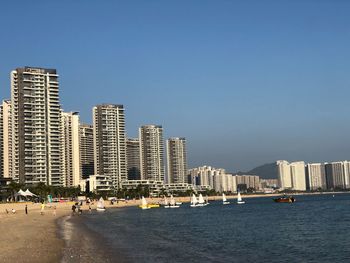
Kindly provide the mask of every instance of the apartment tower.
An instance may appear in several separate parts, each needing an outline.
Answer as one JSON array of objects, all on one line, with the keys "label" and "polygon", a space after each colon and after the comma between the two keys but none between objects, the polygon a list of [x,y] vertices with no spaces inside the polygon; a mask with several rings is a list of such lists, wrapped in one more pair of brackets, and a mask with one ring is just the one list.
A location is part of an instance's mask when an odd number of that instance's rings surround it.
[{"label": "apartment tower", "polygon": [[0,178],[4,177],[4,159],[3,148],[4,144],[3,133],[3,106],[1,103],[0,108]]},{"label": "apartment tower", "polygon": [[139,180],[141,179],[140,166],[140,150],[139,139],[137,138],[128,138],[127,141],[127,166],[128,180]]},{"label": "apartment tower", "polygon": [[12,132],[11,111],[11,101],[9,100],[4,100],[2,103],[1,107],[2,111],[2,120],[1,124],[2,138],[1,142],[2,146],[1,149],[3,156],[1,160],[2,160],[3,177],[6,178],[12,178]]},{"label": "apartment tower", "polygon": [[11,73],[11,97],[12,109],[11,113],[12,127],[12,171],[13,179],[21,183],[32,184],[42,182],[48,185],[60,186],[64,185],[64,180],[61,170],[61,162],[60,141],[61,143],[60,126],[61,116],[59,98],[59,85],[57,73],[55,69],[49,69],[29,67],[15,69]]},{"label": "apartment tower", "polygon": [[88,179],[90,175],[94,175],[94,152],[93,131],[93,126],[91,125],[85,124],[81,124],[80,127],[80,145],[79,143],[80,149],[80,161],[81,175],[82,179]]},{"label": "apartment tower", "polygon": [[325,165],[321,163],[308,163],[306,166],[306,170],[307,188],[312,191],[320,189],[325,189],[327,188],[326,184]]},{"label": "apartment tower", "polygon": [[120,188],[122,181],[127,180],[126,142],[124,109],[123,105],[105,104],[93,107],[93,122],[94,144],[94,152],[95,174],[100,175],[108,176],[112,182],[114,188]]},{"label": "apartment tower", "polygon": [[292,187],[292,182],[291,171],[289,162],[288,162],[284,160],[280,160],[276,162],[277,170],[278,177],[279,187],[283,189],[291,189]]},{"label": "apartment tower", "polygon": [[80,168],[79,133],[79,114],[76,112],[63,112],[61,121],[62,127],[62,157],[63,165],[62,169],[64,172],[65,186],[70,187],[74,187],[78,186],[81,178],[80,173]]},{"label": "apartment tower", "polygon": [[173,138],[169,138],[166,143],[167,147],[167,155],[168,183],[187,183],[187,170],[186,147],[186,138],[179,138],[175,137]]},{"label": "apartment tower", "polygon": [[141,179],[146,180],[146,179],[160,181],[164,182],[165,177],[164,160],[163,131],[162,126],[156,125],[146,125],[139,128],[140,151],[141,167]]}]

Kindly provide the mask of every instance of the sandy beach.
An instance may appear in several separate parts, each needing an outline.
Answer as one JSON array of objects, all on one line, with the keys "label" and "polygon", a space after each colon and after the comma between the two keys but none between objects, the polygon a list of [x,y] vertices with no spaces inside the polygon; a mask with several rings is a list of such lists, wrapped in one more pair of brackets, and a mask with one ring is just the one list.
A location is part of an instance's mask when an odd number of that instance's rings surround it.
[{"label": "sandy beach", "polygon": [[[26,262],[30,263],[39,262],[103,262],[103,258],[97,261],[96,255],[89,255],[88,247],[90,243],[93,244],[98,237],[84,234],[89,231],[83,228],[70,234],[77,237],[73,243],[67,244],[67,240],[71,240],[69,237],[60,235],[59,229],[64,226],[66,228],[70,226],[70,220],[72,202],[66,203],[55,203],[45,207],[44,215],[40,215],[40,204],[27,203],[16,203],[0,204],[0,231],[1,235],[0,244],[0,253],[1,257],[0,262]],[[140,200],[133,200],[126,202],[122,202],[112,205],[106,201],[106,207],[122,207],[139,205]],[[259,195],[243,195],[243,198],[264,197],[273,197],[281,194],[271,194]],[[148,198],[148,203],[156,203],[160,201],[160,198]],[[177,201],[185,202],[189,202],[189,197],[177,198]],[[83,213],[88,213],[88,205],[82,205]],[[221,196],[209,197],[209,200],[221,200]],[[28,214],[25,214],[25,204],[28,208]],[[236,198],[236,196],[227,196],[228,199]],[[16,213],[12,214],[11,209],[15,209]],[[56,206],[56,215],[54,215],[54,206]],[[78,216],[76,216],[76,220],[81,220]],[[93,204],[92,209],[97,208]],[[9,212],[7,215],[6,208]],[[85,247],[81,245],[85,243]]]}]

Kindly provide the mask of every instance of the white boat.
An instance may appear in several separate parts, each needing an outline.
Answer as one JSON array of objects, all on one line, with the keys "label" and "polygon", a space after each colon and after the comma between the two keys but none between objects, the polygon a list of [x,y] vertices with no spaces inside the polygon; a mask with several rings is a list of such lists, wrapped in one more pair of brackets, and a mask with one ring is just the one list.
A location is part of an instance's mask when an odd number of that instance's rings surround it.
[{"label": "white boat", "polygon": [[240,192],[238,192],[237,203],[238,204],[245,204],[245,201],[243,201],[241,196]]},{"label": "white boat", "polygon": [[197,199],[195,195],[193,194],[191,198],[191,203],[190,207],[197,207],[198,200]]},{"label": "white boat", "polygon": [[198,199],[198,203],[197,206],[205,206],[205,204],[206,206],[205,201],[203,197],[202,194],[200,194]]},{"label": "white boat", "polygon": [[164,208],[169,208],[169,203],[167,198],[165,196],[164,201]]},{"label": "white boat", "polygon": [[225,195],[223,192],[222,197],[224,206],[225,205],[230,204],[229,200],[228,202]]},{"label": "white boat", "polygon": [[150,208],[147,203],[146,198],[145,200],[144,196],[142,196],[141,203],[141,205],[139,207],[144,210],[146,209],[150,209]]},{"label": "white boat", "polygon": [[174,198],[172,194],[170,198],[170,203],[169,207],[172,208],[179,208],[180,207],[178,204],[177,206]]},{"label": "white boat", "polygon": [[207,195],[205,201],[205,205],[208,205],[209,204],[209,200]]},{"label": "white boat", "polygon": [[104,199],[101,197],[97,203],[97,207],[96,210],[100,212],[102,212],[106,210],[104,202]]}]

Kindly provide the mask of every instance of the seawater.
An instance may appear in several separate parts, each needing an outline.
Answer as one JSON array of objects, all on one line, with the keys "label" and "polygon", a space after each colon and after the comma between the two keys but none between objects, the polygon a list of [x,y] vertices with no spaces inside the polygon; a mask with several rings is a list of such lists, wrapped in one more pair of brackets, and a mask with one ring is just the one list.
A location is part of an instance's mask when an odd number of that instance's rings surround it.
[{"label": "seawater", "polygon": [[[328,262],[350,262],[350,194],[338,194],[336,195],[296,196],[297,201],[291,204],[277,203],[273,202],[272,198],[247,198],[245,205],[238,205],[232,199],[230,205],[224,205],[219,201],[212,202],[206,207],[191,208],[185,202],[179,209],[169,209],[159,208],[144,210],[134,207],[118,209],[110,209],[104,213],[85,214],[83,222],[87,227],[103,236],[107,246],[128,262],[279,262]],[[119,262],[116,257],[115,262]]]}]

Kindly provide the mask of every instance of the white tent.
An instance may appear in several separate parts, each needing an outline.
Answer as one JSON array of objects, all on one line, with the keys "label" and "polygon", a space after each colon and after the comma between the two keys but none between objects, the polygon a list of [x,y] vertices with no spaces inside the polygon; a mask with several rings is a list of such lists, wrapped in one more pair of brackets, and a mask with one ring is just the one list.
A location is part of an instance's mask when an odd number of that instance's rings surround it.
[{"label": "white tent", "polygon": [[26,193],[22,190],[20,189],[17,194],[14,195],[18,196],[26,196]]},{"label": "white tent", "polygon": [[38,196],[34,194],[29,191],[29,189],[28,189],[24,192],[25,196],[31,196],[29,197]]}]

